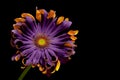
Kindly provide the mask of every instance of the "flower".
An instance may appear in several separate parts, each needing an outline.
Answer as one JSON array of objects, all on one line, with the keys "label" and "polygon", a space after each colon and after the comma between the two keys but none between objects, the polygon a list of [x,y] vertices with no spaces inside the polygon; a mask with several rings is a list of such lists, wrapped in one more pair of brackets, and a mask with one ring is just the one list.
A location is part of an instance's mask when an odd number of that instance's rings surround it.
[{"label": "flower", "polygon": [[56,13],[54,10],[50,10],[48,13],[45,9],[36,9],[36,18],[34,18],[31,14],[27,13],[22,13],[20,18],[13,19],[17,23],[13,24],[13,28],[15,29],[11,30],[12,35],[11,40],[11,45],[17,49],[16,54],[11,59],[17,61],[21,59],[23,66],[22,68],[24,68],[30,65],[31,65],[34,67],[38,67],[40,71],[44,74],[51,74],[59,70],[61,63],[64,63],[70,60],[71,55],[74,55],[75,53],[74,48],[75,50],[76,45],[74,44],[76,39],[77,39],[76,35],[78,34],[78,30],[69,30],[70,27],[72,23],[68,18],[64,18],[63,16],[59,17],[56,17]]}]

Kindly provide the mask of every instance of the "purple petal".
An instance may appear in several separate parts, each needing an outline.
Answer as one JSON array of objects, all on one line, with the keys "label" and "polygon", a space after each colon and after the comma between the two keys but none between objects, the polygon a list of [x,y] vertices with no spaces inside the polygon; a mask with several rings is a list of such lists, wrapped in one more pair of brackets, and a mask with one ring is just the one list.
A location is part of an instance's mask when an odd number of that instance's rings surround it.
[{"label": "purple petal", "polygon": [[35,49],[32,53],[32,54],[28,59],[27,61],[26,59],[26,65],[34,64],[33,63],[34,57],[36,53],[36,51]]},{"label": "purple petal", "polygon": [[26,23],[22,23],[21,28],[22,32],[25,33],[25,34],[30,36],[31,35],[34,33]]},{"label": "purple petal", "polygon": [[54,28],[55,30],[55,23],[57,19],[57,18],[53,19],[47,26],[45,32],[47,34],[51,33],[51,30],[52,32]]},{"label": "purple petal", "polygon": [[52,66],[52,59],[50,55],[49,54],[48,50],[46,48],[45,53],[47,59],[47,63]]},{"label": "purple petal", "polygon": [[32,40],[32,38],[24,34],[20,34],[17,30],[12,30],[12,32],[15,36],[17,38],[21,40]]},{"label": "purple petal", "polygon": [[50,35],[54,37],[55,35],[64,30],[69,29],[70,25],[71,27],[72,22],[70,21],[63,21],[63,23],[56,27],[56,28]]},{"label": "purple petal", "polygon": [[39,59],[41,55],[42,54],[39,54],[38,50],[35,50],[35,54],[33,59],[32,62],[32,63],[36,65],[39,61]]},{"label": "purple petal", "polygon": [[57,60],[58,58],[56,54],[52,49],[49,48],[47,49],[51,57],[55,57]]},{"label": "purple petal", "polygon": [[29,55],[27,54],[32,54],[32,52],[37,48],[35,47],[30,47],[32,48],[25,49],[21,51],[21,54],[25,56]]},{"label": "purple petal", "polygon": [[26,44],[28,45],[24,45],[19,48],[21,50],[30,49],[28,48],[34,47],[35,47],[35,46],[31,44]]},{"label": "purple petal", "polygon": [[40,52],[41,56],[39,60],[39,62],[41,65],[45,65],[45,53],[43,49],[42,49],[38,52]]},{"label": "purple petal", "polygon": [[36,27],[37,27],[36,32],[38,33],[42,33],[42,29],[40,23],[38,23]]},{"label": "purple petal", "polygon": [[[50,43],[52,45],[58,45],[59,46],[60,45],[64,45],[65,42],[60,42],[57,40],[51,40]],[[49,44],[49,46],[50,46],[50,45]]]},{"label": "purple petal", "polygon": [[26,19],[27,27],[28,25],[30,29],[34,32],[36,31],[36,24],[35,26],[36,22],[34,21],[33,20],[31,17],[27,16]]},{"label": "purple petal", "polygon": [[16,38],[22,38],[21,34],[16,30],[12,30],[11,32],[15,35]]},{"label": "purple petal", "polygon": [[[32,35],[30,36],[23,34],[22,33],[23,38],[27,39],[28,40],[33,40],[32,36],[33,37]],[[34,34],[33,33],[33,35],[34,35]]]},{"label": "purple petal", "polygon": [[[49,41],[54,44],[54,43],[60,43],[61,41],[63,43],[70,39],[70,37],[66,33],[64,35],[62,35],[55,37],[52,40]],[[65,35],[66,34],[66,35]]]},{"label": "purple petal", "polygon": [[30,40],[26,41],[18,39],[15,39],[14,42],[15,45],[17,42],[22,42],[24,44],[33,44],[33,41]]},{"label": "purple petal", "polygon": [[55,53],[56,51],[56,55],[59,56],[67,57],[69,55],[67,55],[65,50],[61,48],[62,49],[58,48],[56,47],[58,46],[52,45],[48,48],[54,51]]},{"label": "purple petal", "polygon": [[34,64],[38,64],[38,63],[42,64],[43,60],[42,56],[42,52],[40,50],[36,50],[36,53],[34,57],[33,62]]},{"label": "purple petal", "polygon": [[42,21],[40,22],[43,32],[46,28],[46,25],[48,21],[47,17],[48,13],[45,9],[44,11],[44,14],[42,16]]}]

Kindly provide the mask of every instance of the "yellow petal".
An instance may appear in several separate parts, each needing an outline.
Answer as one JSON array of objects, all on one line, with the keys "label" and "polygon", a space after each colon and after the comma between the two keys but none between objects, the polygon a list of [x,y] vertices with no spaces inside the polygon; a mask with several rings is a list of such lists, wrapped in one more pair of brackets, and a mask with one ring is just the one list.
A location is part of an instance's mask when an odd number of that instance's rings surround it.
[{"label": "yellow petal", "polygon": [[56,24],[58,25],[59,24],[63,22],[64,21],[64,17],[62,16],[60,17],[59,17]]},{"label": "yellow petal", "polygon": [[70,36],[70,38],[74,41],[78,38],[74,36]]},{"label": "yellow petal", "polygon": [[77,30],[71,30],[67,33],[70,35],[77,35],[79,31]]},{"label": "yellow petal", "polygon": [[21,69],[25,69],[25,66],[21,66]]},{"label": "yellow petal", "polygon": [[25,61],[24,57],[22,60],[22,63],[25,67],[25,63],[24,59]]},{"label": "yellow petal", "polygon": [[47,19],[54,18],[56,17],[56,14],[54,10],[50,10],[50,12],[48,14]]},{"label": "yellow petal", "polygon": [[71,57],[68,57],[69,60],[71,60]]},{"label": "yellow petal", "polygon": [[35,68],[35,65],[32,65],[32,68]]},{"label": "yellow petal", "polygon": [[58,59],[55,70],[58,71],[60,67],[60,61]]},{"label": "yellow petal", "polygon": [[52,74],[56,72],[54,71],[58,71],[60,67],[60,61],[58,59],[55,69],[51,72]]},{"label": "yellow petal", "polygon": [[55,73],[56,70],[54,69],[51,73],[53,73],[51,74]]},{"label": "yellow petal", "polygon": [[36,19],[30,14],[28,13],[23,13],[22,12],[21,17],[26,18],[28,16],[34,20]]},{"label": "yellow petal", "polygon": [[25,22],[25,19],[23,18],[15,18],[14,21],[17,22]]},{"label": "yellow petal", "polygon": [[37,64],[37,67],[40,67],[40,64]]}]

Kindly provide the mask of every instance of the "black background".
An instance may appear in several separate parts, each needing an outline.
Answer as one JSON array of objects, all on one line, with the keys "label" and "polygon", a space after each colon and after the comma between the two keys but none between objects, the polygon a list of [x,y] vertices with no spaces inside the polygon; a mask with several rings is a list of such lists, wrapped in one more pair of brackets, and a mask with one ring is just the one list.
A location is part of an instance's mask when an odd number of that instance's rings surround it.
[{"label": "black background", "polygon": [[24,70],[20,69],[21,65],[19,62],[15,62],[11,61],[11,57],[15,54],[15,50],[11,47],[10,42],[10,36],[11,38],[10,31],[12,30],[12,26],[14,22],[14,18],[19,17],[20,17],[21,13],[26,12],[30,13],[34,15],[35,15],[36,5],[39,9],[43,8],[47,10],[48,11],[51,9],[55,10],[58,17],[59,16],[64,16],[69,18],[73,23],[71,27],[71,29],[77,29],[79,30],[79,34],[77,35],[78,39],[75,43],[79,46],[76,49],[76,53],[73,57],[72,55],[72,60],[67,63],[63,65],[61,65],[60,70],[54,74],[50,77],[49,78],[41,73],[38,69],[31,69],[25,77],[24,80],[66,80],[70,79],[75,80],[94,79],[96,77],[94,76],[99,76],[98,71],[99,73],[99,69],[95,67],[99,66],[98,64],[97,66],[96,56],[92,54],[95,53],[96,48],[92,49],[94,48],[91,46],[95,46],[98,43],[94,44],[93,43],[95,40],[92,35],[93,34],[92,29],[95,27],[92,27],[96,24],[91,24],[94,17],[93,16],[93,15],[98,12],[93,13],[93,5],[88,2],[84,2],[77,0],[71,0],[73,1],[67,0],[14,0],[7,2],[8,1],[4,1],[0,2],[0,51],[1,49],[0,56],[0,74],[0,78],[3,78],[3,80],[17,80],[17,79],[22,72]]}]

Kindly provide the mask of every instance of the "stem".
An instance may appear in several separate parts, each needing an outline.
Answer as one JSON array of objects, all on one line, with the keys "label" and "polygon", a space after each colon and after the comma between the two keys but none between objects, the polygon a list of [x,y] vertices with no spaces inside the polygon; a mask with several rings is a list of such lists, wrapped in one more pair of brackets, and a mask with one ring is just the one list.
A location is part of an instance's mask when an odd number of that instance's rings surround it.
[{"label": "stem", "polygon": [[22,73],[19,77],[18,80],[23,80],[23,79],[29,70],[30,70],[31,66],[31,65],[27,67]]}]

